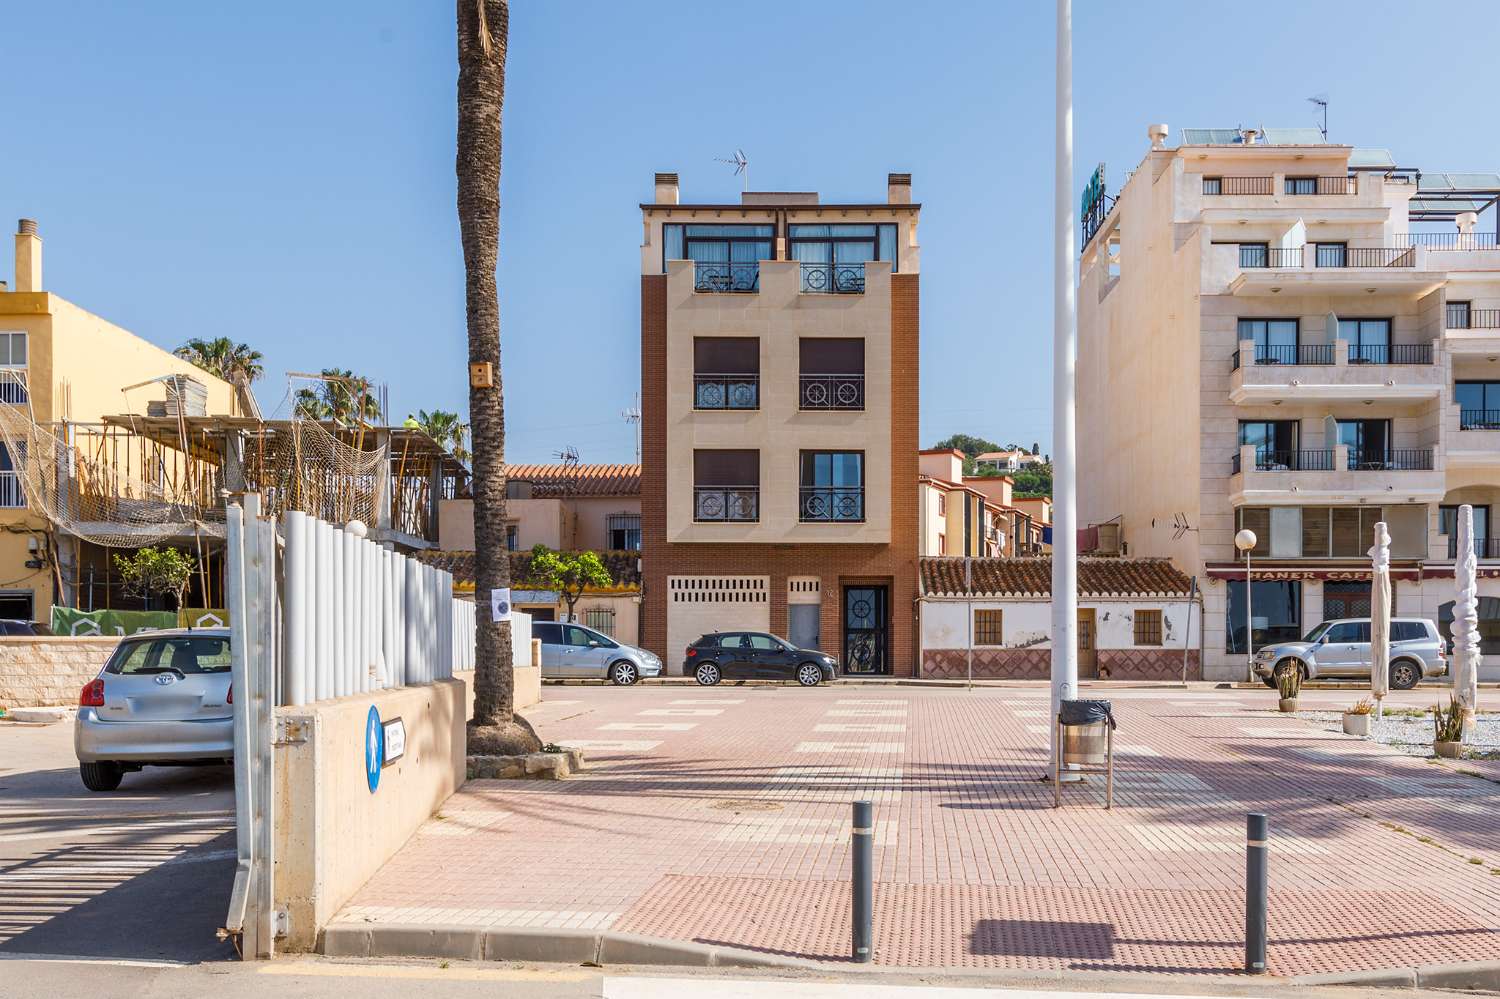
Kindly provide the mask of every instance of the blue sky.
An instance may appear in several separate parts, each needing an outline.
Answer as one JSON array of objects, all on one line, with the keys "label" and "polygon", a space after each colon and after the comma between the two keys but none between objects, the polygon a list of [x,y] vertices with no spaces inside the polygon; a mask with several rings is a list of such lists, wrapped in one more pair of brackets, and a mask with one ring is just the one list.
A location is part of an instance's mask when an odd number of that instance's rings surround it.
[{"label": "blue sky", "polygon": [[[818,189],[826,199],[881,199],[887,171],[911,171],[923,212],[922,444],[956,432],[1049,446],[1053,6],[1047,2],[764,4],[528,2],[513,8],[505,128],[500,284],[510,460],[537,461],[570,444],[588,461],[632,460],[634,435],[619,415],[638,387],[638,203],[650,198],[653,171],[678,170],[685,200],[733,200],[739,183],[715,158],[745,148],[756,189]],[[38,218],[45,241],[47,287],[169,349],[192,336],[228,335],[265,351],[268,374],[258,391],[268,412],[283,401],[286,371],[347,366],[388,384],[395,417],[420,408],[462,409],[466,398],[461,261],[454,204],[454,29],[451,3],[390,1],[248,4],[78,2],[14,4],[6,13],[5,73],[0,74],[0,219]],[[1331,139],[1392,148],[1398,162],[1431,170],[1500,170],[1492,89],[1482,84],[1500,40],[1492,6],[1482,3],[1319,4],[1274,10],[1227,3],[1075,1],[1076,191],[1095,163],[1105,160],[1112,190],[1142,156],[1149,121],[1181,126],[1312,125],[1311,93],[1329,94]]]}]

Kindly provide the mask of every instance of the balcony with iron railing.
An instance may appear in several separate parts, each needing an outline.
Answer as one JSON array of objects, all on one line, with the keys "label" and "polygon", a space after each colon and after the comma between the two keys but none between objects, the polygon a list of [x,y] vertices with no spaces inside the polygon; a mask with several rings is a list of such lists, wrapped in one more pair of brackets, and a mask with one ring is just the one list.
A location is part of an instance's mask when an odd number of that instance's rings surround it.
[{"label": "balcony with iron railing", "polygon": [[1338,338],[1331,343],[1260,344],[1244,339],[1230,355],[1229,400],[1235,404],[1276,404],[1288,400],[1334,403],[1351,399],[1393,401],[1436,400],[1442,395],[1446,381],[1444,367],[1433,343],[1357,344]]},{"label": "balcony with iron railing", "polygon": [[803,374],[799,376],[799,410],[836,410],[857,411],[865,409],[865,377],[863,373],[851,374]]},{"label": "balcony with iron railing", "polygon": [[[1500,539],[1494,538],[1473,538],[1473,545],[1476,557],[1482,560],[1493,560],[1500,559]],[[1458,545],[1456,536],[1449,536],[1447,543],[1447,558],[1453,560],[1457,558]]]},{"label": "balcony with iron railing", "polygon": [[760,262],[721,262],[695,261],[694,266],[694,291],[701,293],[754,293],[759,291]]},{"label": "balcony with iron railing", "polygon": [[13,470],[2,470],[0,474],[0,508],[12,509],[17,508],[26,508],[28,504],[24,492],[19,473]]},{"label": "balcony with iron railing", "polygon": [[759,406],[759,374],[694,374],[694,410],[757,410]]},{"label": "balcony with iron railing", "polygon": [[1445,327],[1449,330],[1500,330],[1500,309],[1489,308],[1485,309],[1475,309],[1470,307],[1468,303],[1455,303],[1451,302],[1446,304],[1445,313]]},{"label": "balcony with iron railing", "polygon": [[1461,409],[1459,429],[1463,431],[1500,431],[1500,410],[1472,409]]},{"label": "balcony with iron railing", "polygon": [[863,294],[865,290],[865,264],[861,262],[847,263],[801,261],[800,266],[800,289],[802,293],[819,294]]},{"label": "balcony with iron railing", "polygon": [[1470,231],[1466,232],[1414,233],[1398,235],[1396,239],[1408,246],[1424,246],[1431,250],[1460,252],[1494,250],[1500,247],[1500,243],[1495,232]]},{"label": "balcony with iron railing", "polygon": [[753,523],[759,521],[759,486],[694,486],[694,521],[701,522]]},{"label": "balcony with iron railing", "polygon": [[1291,197],[1318,196],[1345,196],[1357,194],[1357,177],[1348,174],[1317,176],[1275,175],[1221,176],[1204,175],[1202,179],[1202,193],[1209,198],[1244,196],[1269,196],[1278,194]]},{"label": "balcony with iron railing", "polygon": [[1220,243],[1211,244],[1209,258],[1201,279],[1203,292],[1241,296],[1278,296],[1282,301],[1303,294],[1395,293],[1422,296],[1441,285],[1441,276],[1432,272],[1443,268],[1446,262],[1430,256],[1428,248],[1421,245],[1349,245],[1345,243],[1308,243],[1300,246],[1274,247],[1259,243]]},{"label": "balcony with iron railing", "polygon": [[864,487],[847,486],[841,487],[803,486],[800,490],[799,519],[803,522],[861,522],[865,520]]},{"label": "balcony with iron railing", "polygon": [[1362,449],[1340,444],[1330,448],[1285,450],[1242,445],[1229,456],[1230,502],[1305,503],[1314,495],[1321,502],[1332,503],[1388,500],[1393,489],[1401,494],[1405,502],[1440,502],[1446,490],[1445,474],[1432,448]]},{"label": "balcony with iron railing", "polygon": [[0,367],[0,404],[25,405],[29,403],[28,379],[28,370],[23,367],[7,367]]}]

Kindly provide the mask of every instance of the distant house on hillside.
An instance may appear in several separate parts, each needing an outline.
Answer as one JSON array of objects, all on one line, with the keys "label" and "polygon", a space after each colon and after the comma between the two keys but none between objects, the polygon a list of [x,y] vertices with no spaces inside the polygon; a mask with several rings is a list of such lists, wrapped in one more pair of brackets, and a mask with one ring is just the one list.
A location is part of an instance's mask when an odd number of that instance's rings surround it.
[{"label": "distant house on hillside", "polygon": [[1044,464],[1044,458],[1040,455],[1017,449],[981,453],[975,457],[976,468],[991,468],[1001,472],[1015,472],[1033,465]]}]

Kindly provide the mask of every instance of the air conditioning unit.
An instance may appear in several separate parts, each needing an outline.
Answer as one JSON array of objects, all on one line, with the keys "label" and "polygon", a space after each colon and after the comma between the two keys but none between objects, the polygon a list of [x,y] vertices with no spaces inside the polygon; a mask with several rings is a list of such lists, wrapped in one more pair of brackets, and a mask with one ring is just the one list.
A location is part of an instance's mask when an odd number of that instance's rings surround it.
[{"label": "air conditioning unit", "polygon": [[1101,556],[1120,556],[1122,547],[1121,524],[1116,522],[1097,525],[1099,545],[1093,554]]}]

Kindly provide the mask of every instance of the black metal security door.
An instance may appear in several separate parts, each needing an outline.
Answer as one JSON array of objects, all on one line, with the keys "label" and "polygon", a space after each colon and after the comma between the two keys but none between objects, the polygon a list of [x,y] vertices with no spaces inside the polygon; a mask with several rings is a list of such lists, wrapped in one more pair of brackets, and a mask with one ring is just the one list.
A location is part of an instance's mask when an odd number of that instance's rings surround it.
[{"label": "black metal security door", "polygon": [[843,666],[845,674],[882,675],[890,672],[889,655],[888,587],[882,586],[850,586],[843,589],[844,621],[844,649]]}]

